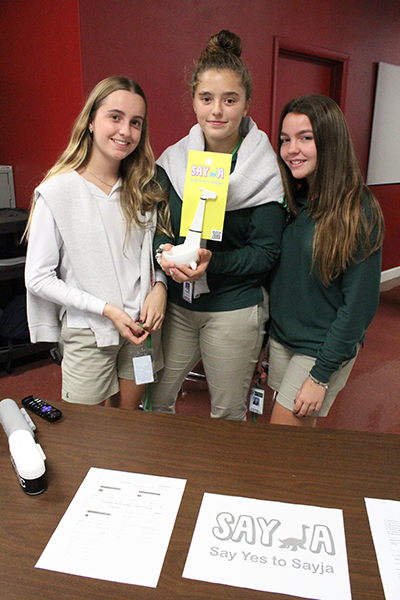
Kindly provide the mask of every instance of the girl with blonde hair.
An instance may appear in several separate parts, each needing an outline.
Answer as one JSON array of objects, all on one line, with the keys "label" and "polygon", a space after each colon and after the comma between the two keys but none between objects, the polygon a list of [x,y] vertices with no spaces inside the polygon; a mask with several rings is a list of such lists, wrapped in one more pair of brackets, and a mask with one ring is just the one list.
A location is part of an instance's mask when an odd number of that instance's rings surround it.
[{"label": "girl with blonde hair", "polygon": [[[75,123],[68,147],[35,191],[28,230],[28,245],[25,275],[28,299],[28,320],[32,342],[44,341],[57,342],[61,333],[64,351],[62,363],[62,399],[75,403],[94,404],[103,403],[124,408],[137,408],[143,393],[143,385],[136,385],[134,380],[131,347],[141,345],[148,335],[158,331],[164,318],[166,300],[165,277],[160,269],[154,270],[152,259],[152,241],[156,226],[156,207],[163,199],[163,193],[155,178],[154,157],[149,143],[146,99],[143,91],[137,83],[124,77],[114,76],[105,79],[95,86]],[[162,357],[156,335],[152,337],[157,369],[162,365]]]}]

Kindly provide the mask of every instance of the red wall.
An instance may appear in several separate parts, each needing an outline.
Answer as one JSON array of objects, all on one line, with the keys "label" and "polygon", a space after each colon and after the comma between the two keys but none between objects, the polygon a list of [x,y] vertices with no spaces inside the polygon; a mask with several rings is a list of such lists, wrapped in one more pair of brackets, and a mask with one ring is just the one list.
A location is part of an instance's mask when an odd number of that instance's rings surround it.
[{"label": "red wall", "polygon": [[[382,270],[394,268],[400,266],[400,237],[399,233],[400,223],[400,185],[382,185],[380,186],[371,186],[372,191],[378,199],[385,217],[385,236],[383,248],[383,253]],[[400,159],[400,151],[399,153],[399,161]]]},{"label": "red wall", "polygon": [[[137,79],[148,95],[151,140],[156,155],[185,134],[194,122],[184,71],[190,73],[192,62],[202,51],[210,35],[225,27],[241,35],[244,49],[243,57],[252,71],[254,82],[253,104],[251,114],[261,128],[269,133],[274,36],[286,37],[296,42],[350,55],[345,112],[364,174],[367,166],[377,64],[379,60],[400,65],[400,3],[396,0],[350,0],[318,0],[300,5],[292,0],[155,0],[66,0],[62,3],[54,3],[50,0],[32,3],[22,0],[2,0],[2,19],[7,38],[0,51],[2,71],[6,75],[7,99],[2,101],[0,117],[3,134],[0,143],[0,163],[15,165],[18,205],[25,206],[33,187],[64,147],[73,121],[81,106],[82,86],[85,94],[101,79],[117,72]],[[375,192],[382,205],[386,217],[388,233],[385,240],[383,269],[400,266],[400,246],[397,233],[400,227],[400,185],[376,187]]]},{"label": "red wall", "polygon": [[0,68],[1,78],[0,113],[0,164],[12,165],[14,169],[14,179],[17,207],[28,208],[33,189],[66,145],[72,123],[80,109],[82,102],[82,87],[79,16],[78,0],[64,0],[60,3],[53,0],[42,0],[34,2],[25,0],[1,0],[1,26]]}]

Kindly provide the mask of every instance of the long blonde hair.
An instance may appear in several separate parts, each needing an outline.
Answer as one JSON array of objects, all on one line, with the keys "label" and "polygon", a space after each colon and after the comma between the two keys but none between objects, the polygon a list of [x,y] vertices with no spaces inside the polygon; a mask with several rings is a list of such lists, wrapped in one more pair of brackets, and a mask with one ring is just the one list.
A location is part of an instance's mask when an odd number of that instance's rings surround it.
[{"label": "long blonde hair", "polygon": [[297,211],[295,200],[299,193],[307,193],[308,211],[315,224],[313,243],[313,266],[317,266],[320,279],[326,285],[345,271],[348,266],[354,262],[360,251],[363,261],[382,245],[384,226],[382,211],[376,199],[363,180],[345,118],[338,105],[330,97],[319,95],[308,95],[290,101],[284,108],[280,118],[279,133],[285,116],[290,113],[307,115],[311,123],[317,152],[317,165],[310,185],[304,180],[300,182],[293,177],[289,169],[280,156],[281,140],[279,135],[278,142],[278,160],[282,176],[287,203],[294,215]]},{"label": "long blonde hair", "polygon": [[[93,120],[99,108],[110,94],[119,90],[129,91],[140,96],[144,100],[146,112],[142,127],[141,137],[138,145],[134,151],[121,161],[119,169],[119,174],[122,180],[122,186],[120,198],[121,205],[126,221],[128,233],[133,223],[144,227],[146,223],[139,216],[146,212],[151,212],[156,204],[165,200],[165,195],[155,177],[155,162],[149,139],[147,112],[147,102],[144,92],[137,82],[122,76],[111,76],[99,82],[91,92],[80,114],[74,123],[69,144],[55,164],[44,177],[43,182],[55,176],[78,169],[86,163],[91,155],[93,143],[91,134],[89,132],[89,125]],[[28,222],[27,231],[29,230],[34,203],[33,201],[30,218]]]}]

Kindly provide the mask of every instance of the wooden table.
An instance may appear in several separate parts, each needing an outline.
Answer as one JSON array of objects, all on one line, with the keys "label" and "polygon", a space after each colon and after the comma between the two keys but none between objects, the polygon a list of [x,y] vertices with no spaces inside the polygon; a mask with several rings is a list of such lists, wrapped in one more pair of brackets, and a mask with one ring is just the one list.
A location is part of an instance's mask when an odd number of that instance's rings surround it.
[{"label": "wooden table", "polygon": [[[38,429],[36,438],[47,455],[48,488],[41,496],[29,497],[22,491],[11,466],[6,435],[0,427],[0,458],[1,480],[0,505],[0,593],[2,600],[71,600],[180,599],[294,600],[292,596],[280,595],[185,579],[182,574],[201,502],[205,492],[343,509],[352,595],[353,600],[385,600],[363,497],[400,500],[400,436],[355,432],[294,428],[136,412],[127,412],[109,408],[80,406],[62,403],[64,418],[54,425],[34,417]],[[35,564],[91,466],[188,479],[157,589],[121,584],[35,569]]]}]

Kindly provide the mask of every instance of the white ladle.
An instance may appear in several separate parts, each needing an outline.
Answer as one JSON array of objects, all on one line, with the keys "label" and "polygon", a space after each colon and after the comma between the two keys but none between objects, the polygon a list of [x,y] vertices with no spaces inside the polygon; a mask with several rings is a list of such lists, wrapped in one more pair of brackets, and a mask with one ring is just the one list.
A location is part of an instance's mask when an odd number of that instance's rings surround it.
[{"label": "white ladle", "polygon": [[200,247],[202,230],[204,217],[204,213],[206,200],[217,198],[217,193],[201,188],[202,192],[195,215],[184,243],[173,247],[169,250],[163,253],[165,259],[170,262],[174,262],[175,266],[184,265],[195,270],[197,266],[197,260],[199,259],[199,255],[198,251]]}]

